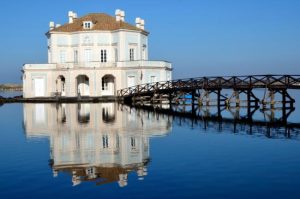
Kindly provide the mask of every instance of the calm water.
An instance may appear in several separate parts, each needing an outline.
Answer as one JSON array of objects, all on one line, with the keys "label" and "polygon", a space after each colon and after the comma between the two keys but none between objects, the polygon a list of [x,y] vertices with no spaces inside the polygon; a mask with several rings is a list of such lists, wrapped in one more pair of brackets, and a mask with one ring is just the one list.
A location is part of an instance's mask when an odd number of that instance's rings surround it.
[{"label": "calm water", "polygon": [[[300,138],[298,132],[292,132],[290,138],[286,137],[283,129],[271,129],[271,136],[267,137],[265,127],[254,127],[250,135],[248,125],[237,125],[237,130],[234,134],[232,124],[223,124],[221,132],[218,123],[209,122],[207,128],[200,122],[191,126],[191,121],[119,106],[115,104],[9,104],[0,107],[0,156],[1,160],[0,169],[0,198],[128,198],[286,198],[300,198]],[[300,116],[296,110],[292,117],[293,121],[300,120]]]},{"label": "calm water", "polygon": [[22,92],[18,91],[0,91],[0,96],[8,98],[9,97],[13,97],[22,95]]}]

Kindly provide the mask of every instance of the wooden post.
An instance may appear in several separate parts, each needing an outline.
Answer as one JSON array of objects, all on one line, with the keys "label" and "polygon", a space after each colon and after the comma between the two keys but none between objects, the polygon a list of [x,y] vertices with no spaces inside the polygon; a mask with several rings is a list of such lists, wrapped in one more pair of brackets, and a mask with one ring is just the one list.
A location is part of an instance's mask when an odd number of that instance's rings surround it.
[{"label": "wooden post", "polygon": [[270,100],[271,100],[270,104],[270,108],[273,109],[275,108],[275,92],[272,90],[268,91],[270,92]]},{"label": "wooden post", "polygon": [[168,101],[169,99],[169,105],[171,109],[172,106],[172,94],[173,93],[169,92]]},{"label": "wooden post", "polygon": [[206,106],[210,106],[210,103],[209,92],[207,89],[205,92],[206,102]]},{"label": "wooden post", "polygon": [[217,91],[217,104],[219,108],[221,105],[221,91],[219,88]]},{"label": "wooden post", "polygon": [[240,102],[239,91],[235,90],[234,93],[235,93],[234,96],[235,94],[236,103],[236,107],[240,107]]},{"label": "wooden post", "polygon": [[286,92],[288,92],[284,89],[283,91],[282,89],[282,118],[283,122],[286,122],[287,121],[286,108]]},{"label": "wooden post", "polygon": [[251,98],[250,94],[251,96],[251,91],[249,88],[247,91],[247,114],[248,120],[252,119],[251,110]]},{"label": "wooden post", "polygon": [[195,115],[195,90],[193,90],[192,93],[192,99],[190,100],[192,100],[191,104],[192,108],[192,114]]},{"label": "wooden post", "polygon": [[221,115],[221,89],[218,89],[217,92],[217,100],[218,112],[218,116],[220,119]]}]

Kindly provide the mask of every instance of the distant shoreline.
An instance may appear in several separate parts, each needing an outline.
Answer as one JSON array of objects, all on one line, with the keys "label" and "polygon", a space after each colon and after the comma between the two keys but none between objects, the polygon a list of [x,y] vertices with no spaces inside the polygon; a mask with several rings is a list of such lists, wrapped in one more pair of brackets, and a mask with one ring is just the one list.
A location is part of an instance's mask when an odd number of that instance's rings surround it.
[{"label": "distant shoreline", "polygon": [[22,91],[23,89],[23,88],[22,84],[0,84],[0,91]]}]

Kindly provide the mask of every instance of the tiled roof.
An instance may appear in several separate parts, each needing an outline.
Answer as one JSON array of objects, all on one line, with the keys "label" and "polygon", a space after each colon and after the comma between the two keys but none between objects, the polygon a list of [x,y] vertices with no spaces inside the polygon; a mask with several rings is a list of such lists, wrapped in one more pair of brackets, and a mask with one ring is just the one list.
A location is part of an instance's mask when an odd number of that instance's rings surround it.
[{"label": "tiled roof", "polygon": [[[142,31],[144,34],[148,34],[148,32],[139,28],[135,27],[135,26],[125,22],[117,21],[116,22],[116,18],[111,16],[104,13],[92,13],[77,19],[75,19],[73,23],[68,23],[61,26],[50,31],[50,33],[53,32],[67,32],[88,31],[92,31],[96,30],[111,31],[122,29],[138,31]],[[91,29],[84,29],[83,26],[83,22],[86,21],[92,21],[93,25]]]}]

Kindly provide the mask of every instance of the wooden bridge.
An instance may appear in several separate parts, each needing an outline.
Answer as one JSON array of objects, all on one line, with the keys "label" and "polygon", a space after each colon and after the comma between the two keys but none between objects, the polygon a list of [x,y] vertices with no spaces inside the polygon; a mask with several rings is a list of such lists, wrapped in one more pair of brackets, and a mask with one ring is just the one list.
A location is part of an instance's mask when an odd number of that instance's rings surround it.
[{"label": "wooden bridge", "polygon": [[[270,108],[273,109],[278,105],[280,105],[284,113],[287,109],[293,109],[295,101],[288,92],[289,89],[300,89],[300,75],[252,75],[248,76],[235,76],[213,77],[204,77],[185,79],[181,79],[170,81],[150,83],[127,88],[117,91],[118,98],[127,104],[138,105],[168,104],[170,106],[176,104],[187,105],[191,106],[192,110],[200,106],[234,107],[247,107],[250,115],[251,109],[259,107],[266,109]],[[254,90],[260,90],[262,93],[260,97]]]}]

